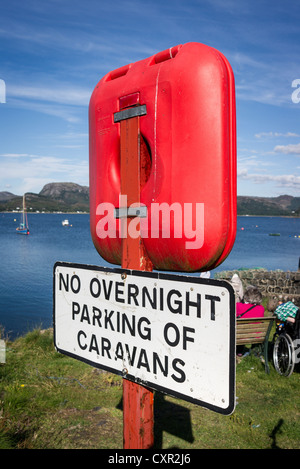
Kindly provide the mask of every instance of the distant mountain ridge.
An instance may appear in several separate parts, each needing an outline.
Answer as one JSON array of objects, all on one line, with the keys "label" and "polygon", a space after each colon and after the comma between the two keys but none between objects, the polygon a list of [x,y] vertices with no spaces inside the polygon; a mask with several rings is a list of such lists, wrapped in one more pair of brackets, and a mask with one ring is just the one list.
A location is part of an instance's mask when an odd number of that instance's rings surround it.
[{"label": "distant mountain ridge", "polygon": [[[64,182],[60,183],[47,183],[38,194],[32,193],[26,193],[26,205],[29,212],[43,211],[48,212],[89,212],[89,187],[69,182]],[[288,195],[283,195],[276,197],[237,196],[237,209],[238,215],[277,216],[300,216],[300,197],[295,197]],[[0,211],[14,211],[22,207],[22,197],[3,190],[0,194]]]},{"label": "distant mountain ridge", "polygon": [[300,216],[300,197],[295,197],[287,195],[283,195],[276,197],[271,197],[239,196],[237,198],[237,207],[238,215],[245,215],[278,216]]},{"label": "distant mountain ridge", "polygon": [[[30,192],[26,193],[26,206],[28,212],[89,212],[89,188],[78,184],[67,182],[61,183],[49,183],[45,185],[38,195]],[[22,196],[18,196],[7,192],[0,192],[0,211],[14,211],[20,209],[22,206]]]}]

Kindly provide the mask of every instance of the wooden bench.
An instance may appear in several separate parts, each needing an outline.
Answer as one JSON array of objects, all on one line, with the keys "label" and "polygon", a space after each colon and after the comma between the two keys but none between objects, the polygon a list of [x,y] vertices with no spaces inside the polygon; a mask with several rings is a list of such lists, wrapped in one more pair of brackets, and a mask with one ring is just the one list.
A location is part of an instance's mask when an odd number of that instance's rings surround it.
[{"label": "wooden bench", "polygon": [[268,373],[270,372],[269,368],[268,359],[268,345],[269,337],[273,324],[276,319],[276,316],[267,316],[269,317],[255,318],[241,318],[236,320],[236,345],[247,345],[258,344],[260,348],[264,358],[265,364],[265,372]]}]

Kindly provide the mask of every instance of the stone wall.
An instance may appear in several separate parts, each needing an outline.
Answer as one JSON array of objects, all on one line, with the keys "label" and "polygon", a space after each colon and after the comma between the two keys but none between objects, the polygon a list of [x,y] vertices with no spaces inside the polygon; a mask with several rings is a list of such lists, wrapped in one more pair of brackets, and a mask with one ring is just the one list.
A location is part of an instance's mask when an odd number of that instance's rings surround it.
[{"label": "stone wall", "polygon": [[290,300],[300,307],[300,271],[293,272],[289,271],[270,271],[263,269],[250,269],[248,270],[239,270],[218,272],[213,276],[217,279],[225,279],[230,281],[234,273],[237,273],[241,279],[245,290],[248,285],[257,286],[264,297],[270,298],[275,297],[282,298],[286,301]]}]

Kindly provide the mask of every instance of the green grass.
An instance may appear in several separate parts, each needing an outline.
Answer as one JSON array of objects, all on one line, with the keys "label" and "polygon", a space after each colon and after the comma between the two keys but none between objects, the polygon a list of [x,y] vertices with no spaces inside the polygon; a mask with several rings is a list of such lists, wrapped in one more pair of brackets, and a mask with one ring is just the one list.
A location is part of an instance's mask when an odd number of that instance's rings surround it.
[{"label": "green grass", "polygon": [[[122,378],[95,368],[55,352],[51,331],[35,330],[27,335],[7,344],[6,364],[0,365],[0,449],[24,448],[29,449],[90,449],[95,448],[121,449],[123,444],[122,397]],[[271,363],[270,375],[265,374],[264,367],[260,359],[254,356],[244,357],[237,365],[236,376],[236,389],[237,403],[235,411],[231,416],[223,416],[182,400],[155,392],[155,448],[206,449],[242,448],[247,449],[269,449],[274,448],[291,449],[300,447],[300,425],[299,412],[300,406],[299,383],[300,374],[296,371],[288,378],[278,376]]]}]

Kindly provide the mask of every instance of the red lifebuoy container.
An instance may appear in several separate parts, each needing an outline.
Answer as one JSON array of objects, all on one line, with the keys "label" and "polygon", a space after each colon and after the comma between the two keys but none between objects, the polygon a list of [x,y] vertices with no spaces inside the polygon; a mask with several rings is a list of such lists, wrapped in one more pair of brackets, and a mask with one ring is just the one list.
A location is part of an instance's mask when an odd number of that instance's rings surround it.
[{"label": "red lifebuoy container", "polygon": [[[140,205],[146,207],[147,217],[141,220],[141,232],[145,247],[155,269],[192,272],[210,270],[218,265],[227,257],[234,243],[236,230],[236,123],[234,79],[232,70],[227,60],[219,51],[200,43],[187,43],[166,50],[146,59],[124,66],[105,75],[96,86],[91,97],[89,109],[90,135],[90,213],[91,233],[94,244],[100,255],[110,263],[121,264],[121,248],[120,225],[110,208],[119,207],[120,183],[120,124],[115,116],[121,110],[139,106],[145,110],[140,119],[141,143],[147,151],[149,162],[149,170],[140,190]],[[169,221],[168,230],[164,223],[169,215]]]}]

